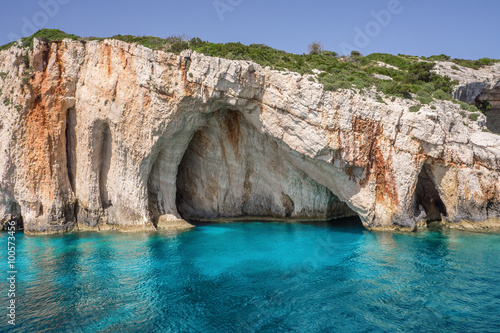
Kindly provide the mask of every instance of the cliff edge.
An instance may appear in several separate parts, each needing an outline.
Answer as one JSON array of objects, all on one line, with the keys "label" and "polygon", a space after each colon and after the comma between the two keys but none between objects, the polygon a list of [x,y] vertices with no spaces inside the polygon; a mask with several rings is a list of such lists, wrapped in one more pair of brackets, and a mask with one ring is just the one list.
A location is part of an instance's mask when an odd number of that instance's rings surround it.
[{"label": "cliff edge", "polygon": [[[500,200],[500,136],[485,131],[485,115],[465,116],[460,106],[450,101],[435,101],[416,109],[414,100],[381,96],[373,89],[327,91],[307,75],[275,70],[251,62],[216,58],[187,50],[178,55],[116,40],[77,41],[68,39],[52,42],[35,39],[30,50],[17,45],[0,52],[0,216],[2,223],[13,220],[22,222],[27,233],[53,233],[81,229],[147,230],[191,227],[185,220],[210,220],[263,218],[303,220],[358,216],[367,228],[414,230],[436,220],[456,228],[491,228],[499,226]],[[467,100],[492,92],[500,79],[489,71],[488,83],[480,89],[467,80],[455,96]]]}]

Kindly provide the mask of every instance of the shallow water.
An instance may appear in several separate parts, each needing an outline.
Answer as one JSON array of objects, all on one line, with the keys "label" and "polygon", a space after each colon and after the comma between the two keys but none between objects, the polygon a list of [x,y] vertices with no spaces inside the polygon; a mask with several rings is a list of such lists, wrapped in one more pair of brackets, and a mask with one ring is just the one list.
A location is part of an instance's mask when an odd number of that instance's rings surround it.
[{"label": "shallow water", "polygon": [[[358,227],[275,223],[246,223],[203,225],[190,231],[177,234],[76,233],[59,236],[29,237],[17,233],[17,326],[8,326],[4,309],[0,329],[15,332],[53,331],[58,332],[375,332],[390,331],[417,332],[499,332],[500,325],[500,235],[459,232],[427,232],[406,234],[370,232]],[[0,284],[2,310],[7,306],[7,281],[2,277]],[[7,251],[1,250],[1,274],[7,276]],[[2,247],[7,248],[7,234],[0,234]]]}]

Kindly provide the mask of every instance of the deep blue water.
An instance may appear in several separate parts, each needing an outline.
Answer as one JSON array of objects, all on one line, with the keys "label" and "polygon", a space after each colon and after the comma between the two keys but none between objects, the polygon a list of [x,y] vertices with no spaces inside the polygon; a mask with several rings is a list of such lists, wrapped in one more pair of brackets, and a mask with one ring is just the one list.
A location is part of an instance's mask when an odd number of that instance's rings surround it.
[{"label": "deep blue water", "polygon": [[[16,332],[357,332],[500,332],[500,235],[459,232],[388,233],[367,231],[357,227],[275,223],[232,223],[201,226],[193,230],[177,234],[76,233],[59,236],[29,237],[17,233],[17,325],[13,328],[6,324],[7,281],[1,278],[1,330]],[[0,275],[7,276],[6,233],[1,236]]]}]

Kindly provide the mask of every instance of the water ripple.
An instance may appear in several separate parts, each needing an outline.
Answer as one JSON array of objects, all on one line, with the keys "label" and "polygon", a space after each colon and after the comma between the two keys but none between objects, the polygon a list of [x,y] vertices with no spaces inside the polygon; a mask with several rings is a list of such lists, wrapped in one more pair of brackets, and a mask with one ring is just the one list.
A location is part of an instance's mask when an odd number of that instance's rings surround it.
[{"label": "water ripple", "polygon": [[[144,234],[86,233],[58,236],[28,237],[18,234],[18,325],[13,328],[0,322],[0,330],[12,332],[321,332],[383,332],[392,331],[415,332],[427,331],[438,332],[461,331],[487,332],[498,331],[500,321],[500,235],[471,234],[458,232],[405,234],[367,232],[361,229],[299,224],[263,223],[233,223],[221,225],[207,225],[179,234]],[[2,278],[0,287],[7,290],[7,282]],[[5,306],[7,299],[3,292],[0,300]],[[2,246],[6,247],[6,235],[2,234]],[[1,262],[7,262],[3,251]]]}]

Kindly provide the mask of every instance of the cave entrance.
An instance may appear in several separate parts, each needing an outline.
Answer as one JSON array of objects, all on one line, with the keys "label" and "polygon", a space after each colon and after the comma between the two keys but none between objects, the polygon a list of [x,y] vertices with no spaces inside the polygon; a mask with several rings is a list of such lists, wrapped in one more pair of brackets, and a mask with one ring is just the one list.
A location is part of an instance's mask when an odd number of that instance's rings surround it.
[{"label": "cave entrance", "polygon": [[111,166],[112,148],[112,138],[109,123],[102,121],[95,123],[93,140],[94,156],[94,165],[96,169],[94,172],[96,173],[98,179],[99,189],[99,196],[101,208],[106,209],[112,206],[112,204],[108,194],[108,174]]},{"label": "cave entrance", "polygon": [[442,221],[442,218],[447,216],[446,207],[441,199],[433,178],[431,169],[429,165],[425,164],[419,174],[415,192],[415,210],[417,214],[421,211],[421,207],[423,208],[427,216],[427,223]]},{"label": "cave entrance", "polygon": [[486,127],[492,132],[496,134],[500,134],[500,108],[493,108],[486,112],[487,119],[486,126]]},{"label": "cave entrance", "polygon": [[362,225],[358,215],[332,193],[329,189],[312,179],[290,161],[288,154],[271,138],[259,132],[239,112],[227,110],[212,114],[206,125],[195,133],[178,167],[176,182],[176,209],[183,219],[191,221],[244,220],[319,220],[323,221],[346,218],[352,225],[354,218]]},{"label": "cave entrance", "polygon": [[483,111],[486,116],[486,127],[492,132],[496,134],[500,134],[500,87],[495,87],[491,89],[485,89],[477,96],[475,100],[475,104],[479,109]]}]

